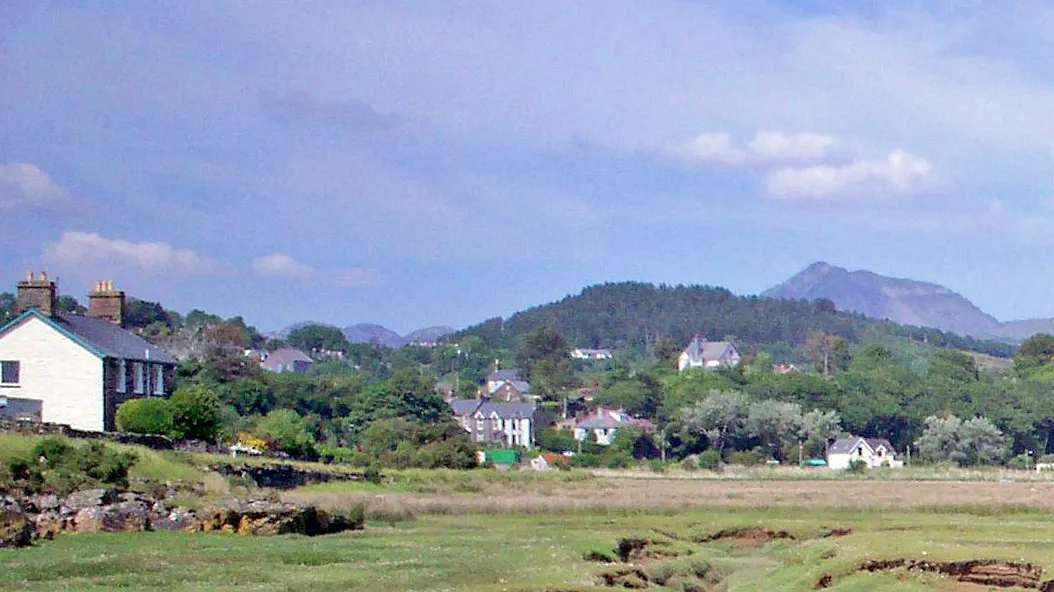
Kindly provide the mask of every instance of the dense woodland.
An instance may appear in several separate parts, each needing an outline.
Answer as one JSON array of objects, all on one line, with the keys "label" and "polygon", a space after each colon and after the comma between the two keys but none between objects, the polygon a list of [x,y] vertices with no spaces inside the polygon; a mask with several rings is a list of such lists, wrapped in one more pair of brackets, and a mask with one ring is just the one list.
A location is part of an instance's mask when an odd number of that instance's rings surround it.
[{"label": "dense woodland", "polygon": [[[620,466],[641,458],[695,459],[758,462],[821,456],[830,439],[846,433],[888,438],[901,453],[912,446],[920,460],[964,464],[1014,462],[1015,455],[1054,453],[1054,336],[1036,335],[1015,351],[1011,346],[866,319],[835,311],[829,302],[785,302],[738,297],[717,288],[610,284],[587,289],[582,295],[469,328],[435,347],[409,346],[398,349],[348,342],[336,327],[301,325],[282,341],[266,338],[239,317],[224,319],[198,310],[182,316],[157,304],[130,298],[126,318],[133,329],[182,357],[173,398],[128,403],[118,411],[121,429],[248,444],[302,457],[367,465],[472,467],[475,447],[452,419],[439,390],[453,391],[455,397],[472,398],[498,359],[502,368],[518,367],[551,417],[583,415],[603,404],[651,421],[654,431],[623,430],[612,447],[575,442],[567,431],[540,429],[537,442],[544,450],[580,451],[573,463]],[[734,340],[747,356],[737,368],[677,373],[675,360],[685,342],[695,333]],[[244,354],[245,348],[272,349],[286,345],[310,352],[317,361],[306,375],[269,373]],[[614,350],[616,358],[595,363],[570,359],[572,346],[603,346]],[[795,362],[796,370],[777,374],[774,362]],[[63,308],[76,313],[80,304],[69,298]],[[980,353],[1014,357],[1004,363]]]}]

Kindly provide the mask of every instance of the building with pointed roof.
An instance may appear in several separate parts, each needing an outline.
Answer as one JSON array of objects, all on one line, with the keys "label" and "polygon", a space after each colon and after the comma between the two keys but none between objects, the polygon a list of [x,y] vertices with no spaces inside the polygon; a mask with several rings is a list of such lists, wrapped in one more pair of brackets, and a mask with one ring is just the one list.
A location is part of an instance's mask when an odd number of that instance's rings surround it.
[{"label": "building with pointed roof", "polygon": [[903,462],[897,459],[895,450],[888,440],[883,438],[865,438],[857,436],[849,436],[835,440],[827,449],[827,465],[833,469],[846,469],[855,461],[862,461],[870,468],[884,466],[895,468],[903,466]]},{"label": "building with pointed roof", "polygon": [[701,368],[709,370],[714,370],[724,367],[733,367],[740,363],[741,357],[735,345],[727,341],[709,341],[696,334],[678,358],[678,370],[682,372],[690,368]]},{"label": "building with pointed roof", "polygon": [[68,425],[77,429],[91,431],[113,431],[116,408],[127,399],[148,396],[167,396],[170,392],[171,374],[177,362],[170,354],[123,327],[124,292],[114,289],[111,282],[98,282],[90,295],[87,316],[58,312],[56,285],[43,272],[38,276],[30,273],[26,280],[18,283],[15,318],[0,330],[0,396],[7,400],[7,407],[37,415],[41,421]]}]

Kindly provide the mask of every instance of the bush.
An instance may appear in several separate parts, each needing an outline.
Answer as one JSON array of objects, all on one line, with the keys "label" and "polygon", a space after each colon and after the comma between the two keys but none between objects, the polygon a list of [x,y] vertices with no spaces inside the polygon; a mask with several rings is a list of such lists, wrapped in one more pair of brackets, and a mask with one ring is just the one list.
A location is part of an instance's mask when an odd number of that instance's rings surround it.
[{"label": "bush", "polygon": [[721,465],[721,456],[719,452],[713,449],[708,449],[699,454],[698,459],[698,467],[704,469],[714,471],[719,470]]},{"label": "bush", "polygon": [[1030,456],[1026,454],[1020,454],[1011,458],[1007,463],[1010,468],[1019,469],[1028,469],[1032,468],[1032,460]]},{"label": "bush", "polygon": [[699,459],[697,458],[687,457],[680,462],[680,466],[682,470],[689,472],[696,471],[699,467]]},{"label": "bush", "polygon": [[135,455],[112,450],[99,441],[75,447],[63,439],[50,437],[41,440],[32,450],[32,460],[15,457],[8,458],[7,468],[15,485],[27,491],[50,491],[61,495],[77,489],[105,484],[123,487],[128,487],[128,471],[136,461]]},{"label": "bush", "polygon": [[379,467],[375,464],[371,464],[365,468],[363,475],[365,480],[370,483],[379,484],[382,482],[382,474]]},{"label": "bush", "polygon": [[172,436],[178,438],[214,441],[221,426],[221,405],[216,391],[209,387],[201,385],[179,387],[168,401],[173,423]]},{"label": "bush", "polygon": [[665,473],[666,469],[666,465],[661,460],[657,459],[653,459],[647,462],[649,470],[656,473]]},{"label": "bush", "polygon": [[866,462],[862,460],[851,460],[847,468],[847,471],[853,474],[862,474],[869,468]]},{"label": "bush", "polygon": [[633,464],[634,461],[632,457],[624,453],[620,453],[618,454],[613,454],[605,459],[605,466],[610,469],[619,469],[626,468]]},{"label": "bush", "polygon": [[594,468],[600,466],[600,457],[589,453],[581,453],[570,457],[568,463],[571,467],[580,468]]},{"label": "bush", "polygon": [[277,409],[262,418],[256,428],[256,432],[270,441],[272,446],[276,449],[298,458],[313,455],[315,441],[306,423],[301,416],[291,409]]},{"label": "bush", "polygon": [[732,452],[729,456],[729,460],[730,464],[734,464],[746,466],[753,466],[762,465],[766,463],[768,459],[768,455],[756,449],[751,450],[737,451]]},{"label": "bush", "polygon": [[170,404],[166,398],[149,397],[129,400],[120,405],[116,412],[115,420],[118,431],[131,433],[146,434],[173,435],[173,416]]}]

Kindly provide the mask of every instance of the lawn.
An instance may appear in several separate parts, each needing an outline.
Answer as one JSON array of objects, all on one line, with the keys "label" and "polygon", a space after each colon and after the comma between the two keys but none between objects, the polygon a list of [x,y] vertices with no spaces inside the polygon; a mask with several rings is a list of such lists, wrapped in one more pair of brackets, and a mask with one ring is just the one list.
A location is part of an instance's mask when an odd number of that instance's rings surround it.
[{"label": "lawn", "polygon": [[[826,575],[829,590],[952,590],[964,585],[938,574],[904,570],[870,573],[857,571],[861,561],[898,558],[953,561],[987,558],[1054,567],[1054,520],[1034,509],[998,512],[918,511],[778,508],[565,514],[424,516],[392,526],[369,525],[365,531],[317,538],[294,536],[251,538],[219,533],[194,535],[161,533],[67,535],[28,549],[0,551],[0,590],[301,590],[319,592],[331,590],[468,590],[480,592],[609,589],[597,586],[599,574],[616,572],[629,564],[588,561],[586,555],[614,557],[618,540],[629,537],[653,541],[631,564],[654,578],[690,561],[710,568],[706,576],[717,590],[810,590]],[[720,530],[753,528],[752,534],[700,543]],[[754,534],[786,532],[772,541]],[[839,528],[845,536],[824,536]]]}]

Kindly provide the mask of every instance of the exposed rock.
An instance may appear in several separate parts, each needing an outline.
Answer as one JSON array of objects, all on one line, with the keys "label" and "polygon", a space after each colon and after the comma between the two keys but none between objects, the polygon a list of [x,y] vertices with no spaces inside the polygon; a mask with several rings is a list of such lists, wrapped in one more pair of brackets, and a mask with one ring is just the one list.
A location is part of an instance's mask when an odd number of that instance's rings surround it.
[{"label": "exposed rock", "polygon": [[30,518],[21,508],[19,504],[10,498],[4,498],[0,503],[0,548],[27,546],[32,542],[33,524]]},{"label": "exposed rock", "polygon": [[1041,578],[1044,571],[1042,567],[1026,563],[1019,563],[988,559],[945,562],[898,558],[894,559],[867,561],[858,566],[858,570],[872,572],[899,569],[939,573],[953,578],[961,582],[991,587],[1041,589]]},{"label": "exposed rock", "polygon": [[362,480],[362,474],[325,472],[304,470],[288,464],[273,463],[260,465],[232,464],[217,464],[208,465],[208,469],[228,477],[239,477],[250,481],[259,487],[282,489],[289,489],[309,484],[337,481]]},{"label": "exposed rock", "polygon": [[62,500],[62,506],[75,511],[85,508],[96,507],[111,504],[117,501],[118,497],[117,491],[110,489],[88,489],[71,493]]}]

